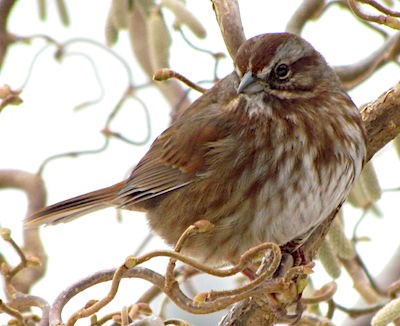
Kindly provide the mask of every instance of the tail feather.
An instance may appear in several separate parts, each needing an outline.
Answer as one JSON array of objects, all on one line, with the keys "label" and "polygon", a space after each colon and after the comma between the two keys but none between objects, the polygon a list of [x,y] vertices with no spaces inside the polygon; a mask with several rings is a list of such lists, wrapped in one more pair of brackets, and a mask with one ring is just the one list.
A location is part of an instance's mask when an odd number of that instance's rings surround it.
[{"label": "tail feather", "polygon": [[118,204],[116,200],[122,187],[122,182],[109,187],[105,188],[81,195],[46,207],[27,217],[25,221],[25,228],[32,228],[37,227],[43,224],[50,225],[68,222],[83,215],[105,208],[112,206],[117,206]]}]

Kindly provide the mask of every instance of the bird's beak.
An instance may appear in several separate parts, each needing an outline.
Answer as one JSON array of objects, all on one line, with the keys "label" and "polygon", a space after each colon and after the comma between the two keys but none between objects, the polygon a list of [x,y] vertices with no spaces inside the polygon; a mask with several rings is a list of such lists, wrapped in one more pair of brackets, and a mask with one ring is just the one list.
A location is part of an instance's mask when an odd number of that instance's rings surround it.
[{"label": "bird's beak", "polygon": [[245,73],[241,79],[241,80],[237,89],[237,93],[247,93],[249,94],[256,93],[264,89],[264,87],[261,82],[260,84],[260,79],[255,76],[254,75],[251,71],[249,71]]}]

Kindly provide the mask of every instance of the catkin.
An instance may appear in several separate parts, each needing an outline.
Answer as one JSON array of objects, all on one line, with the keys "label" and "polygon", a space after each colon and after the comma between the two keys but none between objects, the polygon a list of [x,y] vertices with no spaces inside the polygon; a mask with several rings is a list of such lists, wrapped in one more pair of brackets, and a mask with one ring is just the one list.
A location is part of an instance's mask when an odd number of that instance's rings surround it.
[{"label": "catkin", "polygon": [[107,46],[111,47],[113,45],[118,42],[118,30],[114,24],[114,19],[113,19],[111,10],[110,10],[107,17],[105,28],[105,37]]},{"label": "catkin", "polygon": [[394,4],[393,0],[382,0],[387,6],[392,7],[394,6]]},{"label": "catkin", "polygon": [[126,29],[128,25],[128,0],[112,0],[111,9],[110,8],[111,15],[113,22],[114,27],[118,29]]},{"label": "catkin", "polygon": [[400,318],[400,298],[396,298],[388,303],[383,308],[378,311],[372,319],[371,324],[373,326],[383,326],[387,325],[396,319]]},{"label": "catkin", "polygon": [[153,70],[152,65],[150,60],[149,49],[148,31],[147,28],[146,17],[144,9],[140,1],[135,1],[132,9],[129,14],[128,21],[128,30],[131,46],[134,53],[140,65],[150,78],[153,74]]},{"label": "catkin", "polygon": [[165,23],[163,16],[159,7],[154,7],[151,11],[147,20],[147,24],[149,41],[149,47],[150,59],[152,64],[153,70],[160,68],[169,67],[169,50],[171,43],[171,37],[169,33],[168,29]]},{"label": "catkin", "polygon": [[373,203],[380,199],[382,191],[373,165],[372,162],[368,162],[364,167],[360,177],[361,181],[366,193],[369,200]]},{"label": "catkin", "polygon": [[64,0],[57,0],[56,2],[59,15],[60,18],[63,25],[68,26],[70,22],[70,21],[67,9]]},{"label": "catkin", "polygon": [[330,229],[328,233],[328,240],[333,249],[337,256],[343,259],[350,259],[355,257],[355,251],[352,243],[346,236],[344,231],[344,227],[340,215],[338,214],[333,221],[331,225]]},{"label": "catkin", "polygon": [[162,0],[161,5],[164,6],[174,13],[176,19],[178,23],[185,25],[199,38],[206,38],[206,31],[201,23],[184,5],[181,1],[177,0]]},{"label": "catkin", "polygon": [[400,136],[398,135],[395,139],[394,137],[393,144],[394,146],[398,156],[400,157]]},{"label": "catkin", "polygon": [[348,202],[355,207],[361,208],[365,209],[369,207],[371,203],[368,198],[364,188],[360,179],[360,177],[353,185],[348,197]]},{"label": "catkin", "polygon": [[321,244],[318,250],[318,257],[321,263],[328,274],[330,276],[334,279],[336,279],[340,276],[341,272],[341,267],[339,259],[338,259],[333,250],[329,242],[325,239],[324,239]]},{"label": "catkin", "polygon": [[38,8],[39,17],[42,21],[46,20],[47,14],[46,0],[37,0]]}]

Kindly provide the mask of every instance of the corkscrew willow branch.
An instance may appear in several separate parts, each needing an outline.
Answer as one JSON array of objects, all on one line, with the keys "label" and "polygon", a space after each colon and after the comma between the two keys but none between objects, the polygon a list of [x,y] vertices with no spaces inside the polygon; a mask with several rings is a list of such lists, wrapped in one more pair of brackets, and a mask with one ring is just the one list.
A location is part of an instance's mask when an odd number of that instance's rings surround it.
[{"label": "corkscrew willow branch", "polygon": [[[50,315],[51,324],[61,322],[61,312],[65,304],[76,294],[98,283],[113,280],[108,294],[102,299],[74,313],[70,318],[66,325],[73,325],[78,319],[90,316],[106,305],[115,297],[121,279],[128,277],[141,278],[150,282],[162,290],[179,306],[183,309],[195,313],[207,313],[222,309],[233,303],[260,292],[277,291],[286,287],[289,281],[304,270],[297,270],[285,278],[267,280],[278,268],[281,258],[280,247],[272,243],[264,243],[248,250],[241,256],[239,263],[228,269],[223,270],[211,268],[181,254],[175,251],[161,250],[154,251],[139,257],[128,257],[119,268],[98,273],[74,285],[59,295],[52,307]],[[271,253],[271,263],[267,269],[248,284],[236,289],[228,291],[212,292],[208,295],[200,296],[192,300],[182,293],[177,282],[173,282],[165,277],[150,270],[138,267],[142,263],[156,257],[169,257],[174,260],[178,260],[195,268],[215,276],[224,277],[234,275],[242,270],[265,250]],[[182,238],[184,244],[184,238],[192,233],[194,229],[189,229]],[[172,267],[170,273],[173,273]]]}]

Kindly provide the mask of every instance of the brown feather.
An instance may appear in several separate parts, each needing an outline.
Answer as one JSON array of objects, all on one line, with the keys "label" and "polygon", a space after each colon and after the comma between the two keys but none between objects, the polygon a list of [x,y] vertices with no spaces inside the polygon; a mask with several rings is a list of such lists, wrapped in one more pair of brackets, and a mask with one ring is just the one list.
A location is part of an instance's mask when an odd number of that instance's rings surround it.
[{"label": "brown feather", "polygon": [[119,199],[122,207],[134,209],[134,205],[149,199],[183,187],[198,180],[200,174],[206,170],[207,165],[206,160],[207,154],[210,150],[210,144],[226,137],[236,122],[236,118],[220,109],[218,105],[214,104],[201,109],[195,103],[169,128],[156,139],[147,153],[134,169],[120,193]]},{"label": "brown feather", "polygon": [[46,207],[25,219],[25,226],[28,228],[32,228],[44,224],[52,225],[55,224],[68,222],[81,216],[97,210],[111,206],[115,206],[115,199],[121,188],[124,183],[118,183],[112,186],[84,194]]},{"label": "brown feather", "polygon": [[[186,186],[198,180],[199,174],[205,171],[206,167],[205,157],[210,149],[209,144],[228,135],[230,128],[236,123],[236,118],[224,113],[221,109],[221,101],[225,100],[224,95],[216,100],[214,92],[208,92],[192,104],[181,116],[177,118],[173,125],[161,134],[153,143],[149,150],[134,169],[127,180],[110,187],[102,189],[69,199],[45,208],[28,217],[25,222],[26,227],[35,227],[44,224],[55,224],[70,221],[81,216],[97,210],[112,206],[122,208],[145,211],[152,207],[152,202],[149,200]],[[226,78],[218,83],[215,88],[224,83],[232,84],[232,79],[237,84],[237,78],[231,73],[230,79]],[[233,94],[227,91],[226,96]],[[230,88],[234,93],[235,88]]]}]

